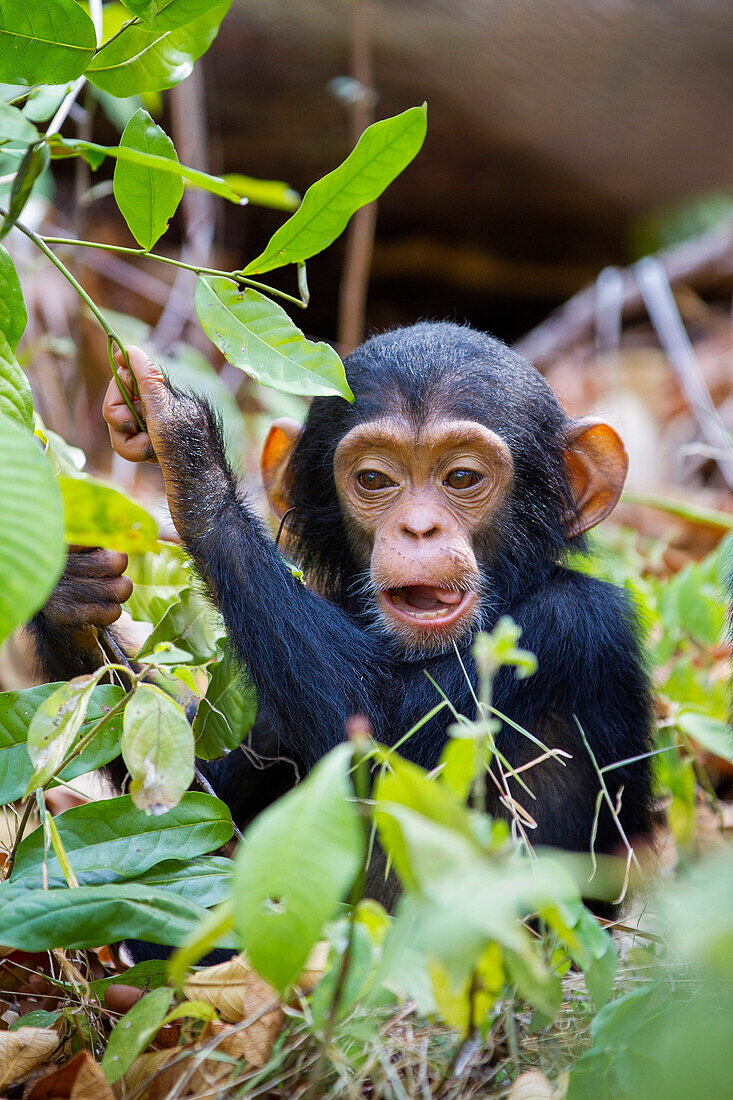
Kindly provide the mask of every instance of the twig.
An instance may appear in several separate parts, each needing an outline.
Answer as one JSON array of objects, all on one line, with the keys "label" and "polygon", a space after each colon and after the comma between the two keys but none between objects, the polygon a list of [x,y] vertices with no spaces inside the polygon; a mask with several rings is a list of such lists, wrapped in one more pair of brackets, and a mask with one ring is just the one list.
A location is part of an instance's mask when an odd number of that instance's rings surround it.
[{"label": "twig", "polygon": [[[338,322],[338,344],[344,355],[354,349],[363,339],[368,286],[373,250],[377,211],[376,201],[359,209],[351,220],[347,236],[342,277],[339,293]],[[369,38],[369,12],[367,0],[356,0],[352,5],[351,42],[351,75],[361,86],[361,93],[352,104],[352,139],[355,144],[374,118],[373,76]]]}]

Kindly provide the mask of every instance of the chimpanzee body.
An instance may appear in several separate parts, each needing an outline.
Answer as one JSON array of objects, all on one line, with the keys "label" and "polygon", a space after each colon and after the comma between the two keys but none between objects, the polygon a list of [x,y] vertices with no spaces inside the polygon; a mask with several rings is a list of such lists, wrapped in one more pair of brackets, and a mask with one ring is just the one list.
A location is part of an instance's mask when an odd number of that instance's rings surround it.
[{"label": "chimpanzee body", "polygon": [[[229,641],[257,688],[260,712],[251,737],[254,752],[293,760],[301,776],[343,737],[349,716],[364,715],[378,741],[393,745],[441,701],[430,676],[458,712],[473,717],[476,672],[471,653],[472,636],[509,614],[521,629],[521,646],[537,655],[538,672],[522,681],[507,667],[495,679],[493,700],[497,710],[550,746],[571,754],[565,765],[549,759],[524,774],[537,799],[530,802],[513,787],[538,824],[529,834],[533,843],[581,851],[589,849],[599,783],[581,728],[600,767],[648,752],[651,720],[649,690],[628,598],[620,589],[567,568],[563,562],[569,548],[583,548],[582,526],[571,522],[578,506],[567,462],[569,420],[548,385],[534,369],[499,341],[456,324],[423,324],[374,337],[345,362],[355,403],[335,397],[316,398],[281,479],[287,488],[287,549],[306,575],[308,587],[291,575],[266,529],[247,504],[226,459],[217,417],[201,399],[175,392],[158,378],[152,389],[137,370],[150,441],[139,457],[159,457],[175,524],[226,623]],[[359,547],[364,541],[338,492],[334,476],[337,446],[351,430],[388,417],[405,422],[418,440],[433,422],[475,422],[504,441],[511,455],[512,476],[486,521],[472,529],[471,539],[480,578],[477,611],[469,629],[442,645],[411,645],[396,637],[376,612],[368,565]],[[293,783],[296,771],[289,762],[256,769],[246,754],[236,750],[224,760],[207,766],[207,773],[241,825]],[[622,787],[619,818],[629,838],[650,832],[650,769],[645,759],[606,773],[612,799]],[[399,748],[403,756],[428,769],[437,765],[453,715],[445,707]],[[537,757],[540,749],[506,722],[496,743],[516,767]],[[46,628],[39,650],[47,671],[62,675],[64,643]],[[598,825],[595,850],[608,853],[620,845],[618,825],[604,806]],[[135,426],[106,413],[114,439],[134,438]],[[494,783],[487,783],[490,812],[505,816]]]}]

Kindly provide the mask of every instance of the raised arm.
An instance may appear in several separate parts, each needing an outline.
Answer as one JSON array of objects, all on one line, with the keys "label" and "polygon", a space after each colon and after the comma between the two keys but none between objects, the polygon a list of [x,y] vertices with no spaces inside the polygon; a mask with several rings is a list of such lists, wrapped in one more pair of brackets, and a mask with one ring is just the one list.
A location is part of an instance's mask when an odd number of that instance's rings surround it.
[{"label": "raised arm", "polygon": [[[260,706],[283,743],[310,764],[344,736],[347,717],[358,712],[367,716],[377,732],[384,726],[379,701],[386,687],[376,644],[338,607],[312,593],[291,575],[263,525],[249,508],[226,459],[219,422],[205,400],[176,391],[142,351],[130,347],[129,354],[140,393],[138,405],[148,431],[139,432],[115,381],[110,384],[103,408],[114,450],[131,461],[158,461],[162,469],[171,517],[224,619],[230,640],[258,690]],[[129,372],[123,366],[120,371],[122,381],[132,388]]]}]

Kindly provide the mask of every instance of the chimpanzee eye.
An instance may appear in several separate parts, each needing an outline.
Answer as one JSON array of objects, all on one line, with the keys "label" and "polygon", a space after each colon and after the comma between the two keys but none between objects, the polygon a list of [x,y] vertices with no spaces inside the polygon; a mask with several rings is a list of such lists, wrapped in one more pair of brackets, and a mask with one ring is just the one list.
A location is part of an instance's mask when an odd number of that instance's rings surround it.
[{"label": "chimpanzee eye", "polygon": [[380,471],[376,470],[363,470],[357,474],[357,482],[364,490],[373,491],[384,489],[396,485],[387,475]]},{"label": "chimpanzee eye", "polygon": [[450,472],[445,479],[444,484],[453,489],[459,490],[469,488],[475,485],[483,479],[483,475],[473,470],[465,469],[455,469]]}]

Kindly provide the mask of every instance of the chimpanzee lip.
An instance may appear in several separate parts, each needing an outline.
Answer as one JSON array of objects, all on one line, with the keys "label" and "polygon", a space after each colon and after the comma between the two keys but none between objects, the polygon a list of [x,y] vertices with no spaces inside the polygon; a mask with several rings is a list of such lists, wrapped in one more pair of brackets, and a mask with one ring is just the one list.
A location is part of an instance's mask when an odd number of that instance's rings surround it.
[{"label": "chimpanzee lip", "polygon": [[[477,597],[472,591],[458,591],[441,586],[423,583],[402,586],[384,590],[379,593],[379,598],[388,614],[404,623],[427,630],[438,630],[454,623],[465,615],[474,605]],[[421,603],[428,605],[423,607],[415,605]]]}]

